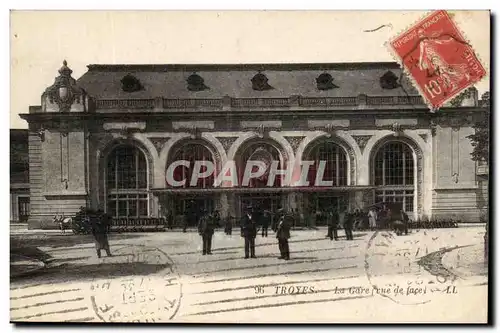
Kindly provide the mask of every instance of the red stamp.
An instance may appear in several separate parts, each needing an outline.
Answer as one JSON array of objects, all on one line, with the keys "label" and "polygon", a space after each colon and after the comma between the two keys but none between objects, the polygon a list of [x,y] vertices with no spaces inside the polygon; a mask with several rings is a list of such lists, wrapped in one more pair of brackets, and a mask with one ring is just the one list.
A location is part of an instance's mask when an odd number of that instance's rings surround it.
[{"label": "red stamp", "polygon": [[480,62],[471,46],[465,39],[446,11],[442,10],[432,13],[389,42],[390,46],[404,68],[411,76],[421,94],[431,109],[435,110],[464,90],[479,81],[486,75],[486,71]]}]

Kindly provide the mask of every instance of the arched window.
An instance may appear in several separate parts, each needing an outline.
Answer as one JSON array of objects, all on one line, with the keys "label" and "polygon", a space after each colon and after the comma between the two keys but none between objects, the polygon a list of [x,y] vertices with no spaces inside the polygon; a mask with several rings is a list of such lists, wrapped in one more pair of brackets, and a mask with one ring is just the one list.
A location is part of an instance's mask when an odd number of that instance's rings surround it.
[{"label": "arched window", "polygon": [[314,161],[314,165],[309,167],[308,178],[309,186],[314,186],[316,180],[317,172],[321,162],[324,163],[325,167],[322,179],[324,181],[333,181],[333,186],[347,186],[347,176],[348,172],[347,167],[347,157],[345,151],[336,143],[328,141],[323,141],[314,146],[309,154],[308,160]]},{"label": "arched window", "polygon": [[[237,163],[238,173],[238,184],[242,185],[245,171],[248,161],[258,161],[263,162],[266,166],[266,172],[261,177],[255,178],[251,178],[245,187],[251,187],[256,188],[263,187],[267,187],[271,166],[274,161],[278,161],[277,171],[287,168],[282,163],[279,150],[270,144],[265,142],[254,142],[246,147],[240,157]],[[280,187],[284,176],[282,175],[276,175],[272,187]],[[256,172],[259,168],[257,166],[253,166],[252,172]]]},{"label": "arched window", "polygon": [[387,142],[376,153],[373,165],[374,185],[379,186],[376,192],[376,202],[399,202],[403,203],[404,211],[413,212],[414,208],[414,159],[412,150],[406,143],[400,142]]},{"label": "arched window", "polygon": [[[199,189],[212,188],[217,170],[216,162],[211,151],[202,142],[185,142],[176,149],[172,149],[172,158],[169,158],[169,162],[166,169],[175,161],[189,161],[189,166],[178,165],[173,171],[173,181],[185,181],[184,185],[180,186],[175,186],[176,189]],[[200,218],[204,213],[204,211],[212,212],[215,207],[214,201],[211,195],[206,196],[196,192],[189,194],[177,194],[173,196],[172,203],[169,207],[175,216],[180,217],[185,220],[187,226],[196,226]],[[195,170],[195,161],[207,161],[212,162],[215,170],[210,176],[199,178],[193,186],[191,183],[193,172],[203,172],[207,170],[207,167],[202,165],[201,169]],[[184,226],[184,221],[180,223]],[[167,183],[170,188],[172,185]]]},{"label": "arched window", "polygon": [[148,171],[145,155],[137,148],[131,145],[122,145],[114,148],[108,156],[107,161],[106,177],[107,191],[107,213],[114,217],[148,217],[148,183],[147,179]]},{"label": "arched window", "polygon": [[208,188],[213,187],[214,182],[214,178],[216,174],[216,170],[212,174],[206,177],[198,179],[197,184],[191,187],[191,178],[194,171],[199,172],[205,172],[208,168],[202,165],[200,170],[194,170],[194,165],[196,161],[211,161],[216,169],[216,167],[214,159],[209,149],[200,143],[187,143],[175,152],[171,162],[183,160],[189,161],[189,167],[185,166],[178,166],[173,171],[173,179],[176,181],[186,180],[185,184],[181,187],[186,188]]}]

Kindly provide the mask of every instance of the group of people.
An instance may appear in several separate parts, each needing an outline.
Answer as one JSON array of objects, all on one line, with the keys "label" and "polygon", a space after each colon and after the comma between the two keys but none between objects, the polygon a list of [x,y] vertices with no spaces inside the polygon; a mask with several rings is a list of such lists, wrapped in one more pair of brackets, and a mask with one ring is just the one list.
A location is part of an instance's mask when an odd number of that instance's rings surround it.
[{"label": "group of people", "polygon": [[[344,229],[347,240],[353,240],[353,230],[360,230],[365,228],[365,221],[368,220],[368,228],[373,231],[374,230],[385,227],[390,227],[395,231],[397,235],[408,234],[409,217],[404,210],[400,210],[399,215],[391,217],[391,211],[385,208],[381,209],[380,211],[374,207],[368,210],[368,214],[362,212],[358,209],[351,211],[338,211],[334,209],[329,210],[327,217],[328,232],[326,237],[332,239],[338,240],[338,229],[342,228]],[[391,218],[393,218],[394,222],[391,222]],[[382,224],[391,224],[386,226]]]},{"label": "group of people", "polygon": [[[271,212],[255,210],[250,206],[246,208],[245,213],[240,220],[241,236],[244,240],[245,259],[252,258],[256,258],[255,249],[255,242],[259,229],[262,229],[261,237],[268,237],[268,230],[270,226],[275,231],[280,253],[279,259],[290,260],[290,253],[288,241],[290,237],[290,230],[293,224],[291,216],[285,213],[283,209],[278,210],[276,216],[275,223],[272,223]],[[220,216],[215,212],[211,214],[205,213],[200,219],[198,225],[198,232],[202,238],[203,245],[202,252],[203,255],[212,255],[212,238],[216,228],[220,222]],[[225,227],[225,232],[228,236],[232,234],[232,224],[230,221]]]}]

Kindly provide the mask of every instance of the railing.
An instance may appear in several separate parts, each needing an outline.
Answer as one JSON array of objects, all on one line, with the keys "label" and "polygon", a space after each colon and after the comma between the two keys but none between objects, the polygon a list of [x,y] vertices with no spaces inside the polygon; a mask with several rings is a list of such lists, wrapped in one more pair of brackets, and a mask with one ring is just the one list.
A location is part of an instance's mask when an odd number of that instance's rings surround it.
[{"label": "railing", "polygon": [[168,108],[185,108],[206,107],[222,107],[222,99],[163,99],[163,107]]},{"label": "railing", "polygon": [[[237,108],[267,107],[276,108],[281,108],[297,106],[297,102],[300,107],[358,106],[363,102],[356,97],[308,97],[296,96],[299,98],[230,98],[226,100],[221,98],[203,99],[168,99],[164,98],[156,99],[104,99],[95,101],[97,109],[148,109],[159,108],[172,109],[195,108],[215,108],[219,109],[225,106]],[[366,104],[371,106],[386,105],[416,105],[423,106],[424,102],[421,96],[366,96]]]},{"label": "railing", "polygon": [[367,104],[370,105],[389,105],[396,104],[393,96],[375,96],[373,97],[367,97]]},{"label": "railing", "polygon": [[231,106],[234,107],[251,107],[258,106],[258,101],[257,99],[247,98],[242,98],[240,99],[231,99]]},{"label": "railing", "polygon": [[133,109],[147,109],[154,108],[155,104],[155,99],[115,99],[113,100],[97,100],[96,105],[98,109],[122,109],[126,108]]},{"label": "railing", "polygon": [[136,218],[113,218],[111,226],[111,231],[118,232],[135,232],[158,231],[165,231],[167,226],[166,225],[166,218],[153,218],[147,217],[143,218],[139,217],[140,218],[134,217]]}]

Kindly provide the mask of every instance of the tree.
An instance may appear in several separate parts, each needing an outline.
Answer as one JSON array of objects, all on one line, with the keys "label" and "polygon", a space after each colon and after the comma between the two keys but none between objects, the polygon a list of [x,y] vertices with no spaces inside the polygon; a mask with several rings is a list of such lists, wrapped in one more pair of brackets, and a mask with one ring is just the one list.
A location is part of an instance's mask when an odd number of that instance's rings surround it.
[{"label": "tree", "polygon": [[473,150],[471,154],[472,160],[477,161],[489,161],[489,137],[490,115],[489,113],[490,109],[490,95],[488,91],[482,95],[480,103],[481,107],[488,109],[483,119],[475,124],[475,133],[466,137],[471,140],[471,143],[473,147]]}]

